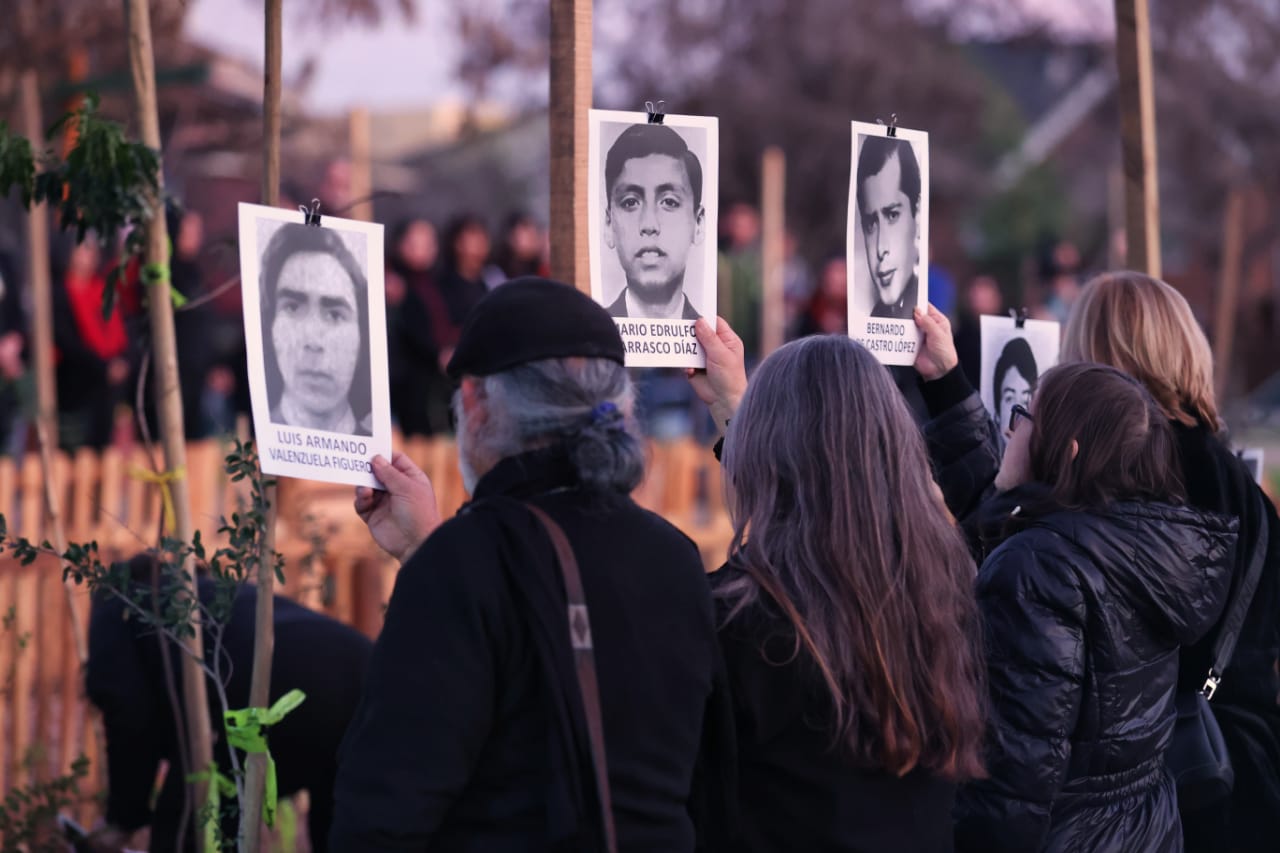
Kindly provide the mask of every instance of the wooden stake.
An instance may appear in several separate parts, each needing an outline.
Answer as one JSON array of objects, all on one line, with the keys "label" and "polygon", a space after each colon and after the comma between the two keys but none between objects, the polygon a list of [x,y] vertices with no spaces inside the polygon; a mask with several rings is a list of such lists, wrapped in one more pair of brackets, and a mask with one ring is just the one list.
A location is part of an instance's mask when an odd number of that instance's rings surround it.
[{"label": "wooden stake", "polygon": [[588,248],[587,199],[588,114],[592,99],[592,0],[550,0],[551,39],[549,132],[550,136],[550,261],[553,275],[585,291],[590,292]]},{"label": "wooden stake", "polygon": [[1216,392],[1219,402],[1225,398],[1230,377],[1242,266],[1244,238],[1244,217],[1245,193],[1236,187],[1229,192],[1224,219],[1222,266],[1215,313],[1213,343]]},{"label": "wooden stake", "polygon": [[762,358],[784,344],[786,315],[785,306],[785,154],[779,147],[771,146],[764,151],[762,159],[762,184],[761,195],[762,217]]},{"label": "wooden stake", "polygon": [[358,200],[344,216],[363,221],[373,221],[373,203],[370,197],[373,192],[371,140],[371,119],[369,111],[361,106],[350,111],[349,118],[349,143],[351,162],[351,197]]},{"label": "wooden stake", "polygon": [[[56,479],[53,461],[58,435],[56,380],[54,361],[53,302],[47,204],[34,205],[29,213],[27,244],[30,273],[32,312],[32,345],[37,397],[36,433],[44,479],[44,509],[46,534],[60,555],[67,551],[67,541],[60,503],[60,492],[53,487]],[[35,69],[27,69],[21,74],[20,85],[24,131],[36,151],[42,148],[44,127],[37,75]],[[68,579],[63,584],[74,648],[82,676],[88,656],[85,628],[87,620],[83,599],[75,596],[75,583]],[[19,7],[23,19],[19,25],[22,32],[34,33],[32,1]],[[67,768],[74,758],[73,745],[63,738],[60,768]],[[75,711],[69,706],[62,709],[66,718],[83,719],[85,707],[81,703]],[[92,768],[98,778],[105,779],[105,775]],[[99,726],[94,730],[101,736]]]},{"label": "wooden stake", "polygon": [[[257,583],[253,664],[249,700],[249,707],[267,708],[270,703],[270,688],[274,640],[274,560],[277,495],[274,486],[264,487],[263,494],[268,504],[265,515]],[[264,77],[264,158],[262,204],[272,206],[278,205],[281,129],[280,112],[282,65],[282,0],[265,0]],[[251,754],[246,757],[244,799],[240,804],[240,822],[241,850],[259,851],[262,825],[262,809],[267,767],[266,754]]]},{"label": "wooden stake", "polygon": [[1123,164],[1126,194],[1126,218],[1129,266],[1157,278],[1161,277],[1159,201],[1155,103],[1150,34],[1149,0],[1116,0],[1115,8]]},{"label": "wooden stake", "polygon": [[[169,483],[174,510],[175,528],[168,534],[183,542],[191,542],[193,533],[188,483],[185,477],[185,441],[174,323],[168,276],[146,286],[153,348],[155,406],[158,414],[166,471],[183,472]],[[161,148],[155,80],[155,70],[148,0],[125,0],[130,66],[136,96],[138,124],[142,143],[158,152]],[[212,765],[212,737],[207,700],[207,687],[200,661],[203,657],[203,635],[198,612],[193,615],[194,636],[188,642],[194,657],[182,654],[183,692],[189,738],[190,772],[201,772]],[[169,243],[161,196],[151,200],[154,214],[147,228],[146,262],[168,268]],[[207,782],[195,782],[189,788],[190,804],[195,814],[206,801]],[[195,599],[197,595],[193,560],[186,567],[190,579],[182,593]],[[163,193],[163,168],[156,175]],[[204,833],[195,832],[200,847]]]}]

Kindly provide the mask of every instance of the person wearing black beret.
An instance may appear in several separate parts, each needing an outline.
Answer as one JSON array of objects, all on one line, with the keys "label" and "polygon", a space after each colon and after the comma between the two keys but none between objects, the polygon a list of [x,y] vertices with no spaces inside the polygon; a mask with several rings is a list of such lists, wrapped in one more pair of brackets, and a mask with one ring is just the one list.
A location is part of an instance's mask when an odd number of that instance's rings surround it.
[{"label": "person wearing black beret", "polygon": [[733,723],[720,671],[709,589],[697,547],[667,521],[637,506],[628,496],[643,476],[644,452],[632,415],[634,392],[625,369],[623,342],[606,310],[569,285],[526,277],[505,284],[480,300],[464,327],[447,372],[461,383],[455,398],[460,462],[472,500],[451,520],[441,522],[427,477],[403,455],[374,460],[374,471],[387,491],[357,489],[355,506],[377,542],[402,562],[359,706],[340,751],[332,850],[520,851],[695,850],[700,817],[718,806],[696,795],[719,787],[695,782],[695,769],[723,765],[714,752]]}]

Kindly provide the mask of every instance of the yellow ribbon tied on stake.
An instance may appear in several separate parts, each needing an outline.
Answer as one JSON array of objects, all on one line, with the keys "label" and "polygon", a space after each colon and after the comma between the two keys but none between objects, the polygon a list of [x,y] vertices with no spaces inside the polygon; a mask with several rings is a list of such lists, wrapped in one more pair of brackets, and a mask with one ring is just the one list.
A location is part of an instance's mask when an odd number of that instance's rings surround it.
[{"label": "yellow ribbon tied on stake", "polygon": [[284,695],[269,708],[254,707],[225,712],[224,721],[229,745],[251,754],[258,753],[266,755],[267,765],[264,789],[263,818],[267,826],[274,828],[278,797],[275,763],[269,752],[266,734],[266,729],[278,723],[305,700],[305,693],[298,689],[293,689]]},{"label": "yellow ribbon tied on stake", "polygon": [[161,490],[163,510],[163,517],[165,529],[171,533],[176,530],[176,513],[170,484],[174,482],[185,478],[185,467],[180,467],[172,471],[154,472],[135,466],[130,466],[129,475],[133,479],[159,486]]}]

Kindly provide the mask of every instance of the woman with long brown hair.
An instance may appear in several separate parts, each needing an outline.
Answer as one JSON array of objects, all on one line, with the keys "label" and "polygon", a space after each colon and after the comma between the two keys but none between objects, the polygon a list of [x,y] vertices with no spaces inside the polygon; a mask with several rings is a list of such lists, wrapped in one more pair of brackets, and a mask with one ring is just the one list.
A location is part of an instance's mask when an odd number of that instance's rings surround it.
[{"label": "woman with long brown hair", "polygon": [[924,444],[903,399],[884,368],[862,347],[844,336],[816,336],[787,344],[765,360],[742,395],[741,344],[722,319],[717,333],[700,320],[699,339],[710,346],[711,374],[696,377],[695,386],[721,422],[730,417],[722,455],[735,534],[727,564],[712,577],[736,719],[738,818],[732,849],[744,851],[944,851],[952,849],[951,814],[957,783],[981,776],[982,705],[981,657],[972,587],[974,565],[933,484]]},{"label": "woman with long brown hair", "polygon": [[1030,409],[1015,405],[1009,425],[1011,436],[995,486],[1004,492],[995,512],[983,510],[982,541],[991,551],[979,571],[978,590],[990,677],[989,777],[964,788],[957,807],[957,848],[976,851],[1182,851],[1182,835],[1173,780],[1163,758],[1173,730],[1179,647],[1197,641],[1216,620],[1228,592],[1235,523],[1185,507],[1173,433],[1159,407],[1138,381],[1113,368],[1094,364],[1056,366],[1042,377]]}]

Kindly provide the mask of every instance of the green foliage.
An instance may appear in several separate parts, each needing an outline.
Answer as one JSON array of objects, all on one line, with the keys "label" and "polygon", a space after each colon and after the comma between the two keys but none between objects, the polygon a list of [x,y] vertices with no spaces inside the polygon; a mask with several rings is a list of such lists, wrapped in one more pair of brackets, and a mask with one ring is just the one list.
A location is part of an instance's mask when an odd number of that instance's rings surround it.
[{"label": "green foliage", "polygon": [[89,764],[88,758],[81,756],[71,765],[71,773],[45,782],[35,782],[25,786],[13,786],[6,794],[0,806],[0,853],[60,853],[68,848],[57,832],[55,824],[59,811],[74,805],[79,799],[79,782],[87,776]]},{"label": "green foliage", "polygon": [[139,142],[129,140],[122,125],[98,114],[99,100],[95,93],[89,93],[79,108],[62,116],[47,132],[49,141],[70,126],[74,127],[76,143],[64,161],[47,152],[37,164],[29,141],[0,122],[0,196],[18,187],[25,207],[48,201],[57,211],[61,228],[75,230],[78,243],[93,231],[106,247],[115,245],[120,234],[126,234],[123,252],[103,296],[103,315],[109,316],[113,308],[117,288],[131,260],[142,255],[146,247],[146,227],[161,208],[159,153]]},{"label": "green foliage", "polygon": [[35,168],[33,152],[30,142],[25,137],[10,132],[7,123],[0,121],[0,196],[7,196],[14,187],[18,188],[24,206],[29,207],[32,203],[35,186]]}]

